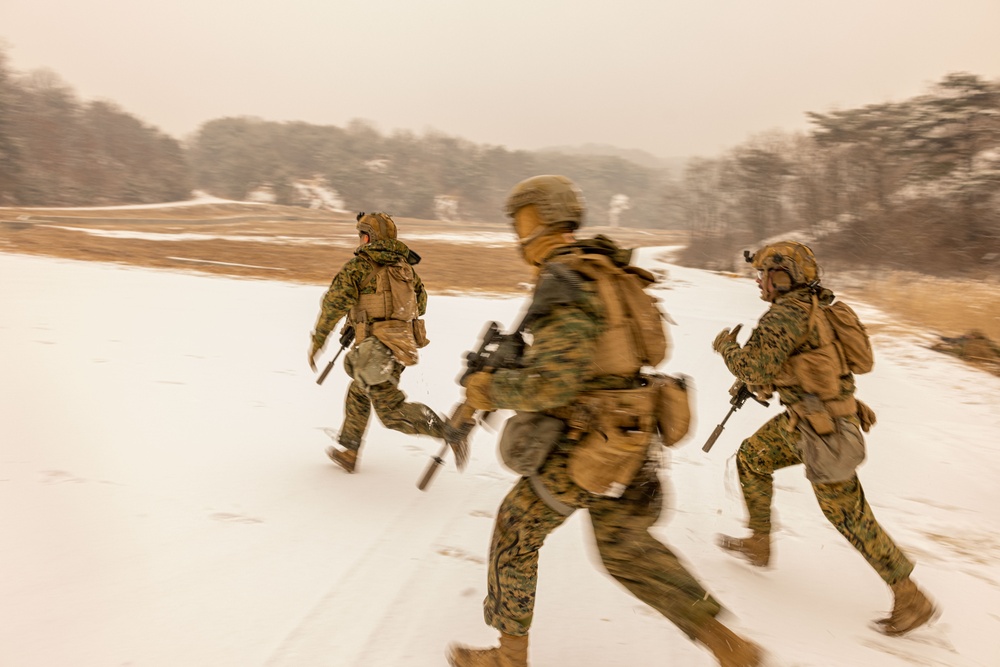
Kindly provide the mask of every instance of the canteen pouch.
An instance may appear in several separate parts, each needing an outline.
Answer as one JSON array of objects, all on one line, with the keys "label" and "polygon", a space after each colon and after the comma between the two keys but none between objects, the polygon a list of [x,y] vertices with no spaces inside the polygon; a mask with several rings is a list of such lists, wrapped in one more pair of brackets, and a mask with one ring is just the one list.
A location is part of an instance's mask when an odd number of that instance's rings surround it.
[{"label": "canteen pouch", "polygon": [[393,373],[397,365],[389,348],[375,337],[369,337],[355,346],[345,355],[344,364],[345,370],[349,376],[360,384],[365,391],[372,386],[387,382],[397,382]]},{"label": "canteen pouch", "polygon": [[807,419],[800,421],[797,427],[800,434],[799,449],[809,481],[815,483],[833,483],[846,481],[854,477],[857,466],[865,460],[865,442],[859,426],[849,417],[840,417],[835,420],[835,427],[833,432],[823,435],[818,434]]},{"label": "canteen pouch", "polygon": [[565,423],[560,419],[536,412],[518,412],[505,422],[498,446],[500,456],[504,465],[513,472],[525,476],[533,475],[542,465],[549,454],[559,441],[566,429]]},{"label": "canteen pouch", "polygon": [[426,326],[424,320],[418,318],[413,320],[412,324],[413,326],[413,334],[415,342],[417,348],[423,348],[429,344],[429,340],[426,333]]},{"label": "canteen pouch", "polygon": [[690,429],[692,412],[689,380],[684,376],[675,377],[670,375],[658,374],[649,377],[649,381],[657,388],[656,415],[657,426],[664,446],[671,446],[683,439]]}]

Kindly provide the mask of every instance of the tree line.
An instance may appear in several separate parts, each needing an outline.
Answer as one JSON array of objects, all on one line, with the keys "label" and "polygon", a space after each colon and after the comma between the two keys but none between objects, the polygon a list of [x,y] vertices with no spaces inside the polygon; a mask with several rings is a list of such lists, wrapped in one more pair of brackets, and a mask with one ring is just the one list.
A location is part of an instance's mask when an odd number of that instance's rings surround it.
[{"label": "tree line", "polygon": [[114,104],[106,101],[81,102],[72,89],[53,73],[44,70],[18,75],[8,67],[6,53],[0,48],[0,206],[66,206],[105,205],[173,201],[188,198],[193,185],[184,150],[178,141],[147,125]]},{"label": "tree line", "polygon": [[951,73],[914,98],[825,113],[807,113],[813,129],[807,134],[774,133],[751,139],[716,159],[690,160],[680,180],[669,185],[676,192],[676,214],[688,223],[694,236],[685,256],[693,263],[731,269],[735,249],[794,230],[829,253],[862,264],[912,269],[933,273],[995,274],[1000,264],[1000,83],[965,73]]},{"label": "tree line", "polygon": [[58,76],[48,72],[21,74],[11,70],[0,48],[0,205],[49,206],[129,204],[184,200],[196,189],[227,199],[246,200],[265,190],[276,204],[303,204],[297,182],[323,183],[348,210],[385,210],[400,216],[432,219],[444,199],[457,220],[499,222],[504,194],[519,180],[538,173],[562,173],[576,180],[586,196],[590,224],[691,230],[685,261],[702,266],[731,269],[736,251],[780,234],[796,233],[828,252],[868,263],[946,272],[982,272],[1000,265],[1000,83],[965,73],[950,74],[913,99],[808,115],[811,130],[797,133],[776,131],[756,136],[714,158],[691,158],[680,172],[641,164],[615,156],[508,150],[437,133],[381,132],[362,120],[342,127],[241,117],[209,120],[183,143],[146,124],[108,101],[82,102]]}]

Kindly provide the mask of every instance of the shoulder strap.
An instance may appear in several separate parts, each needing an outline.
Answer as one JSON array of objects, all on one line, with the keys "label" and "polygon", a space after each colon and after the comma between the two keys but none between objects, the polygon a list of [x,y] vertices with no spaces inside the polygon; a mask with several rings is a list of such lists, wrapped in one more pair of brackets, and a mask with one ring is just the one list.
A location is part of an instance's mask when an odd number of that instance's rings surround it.
[{"label": "shoulder strap", "polygon": [[575,303],[583,296],[583,279],[579,273],[563,262],[546,262],[542,267],[534,292],[532,301],[519,329],[529,328],[533,321],[549,313],[556,306]]},{"label": "shoulder strap", "polygon": [[370,266],[371,270],[359,284],[359,292],[369,285],[373,281],[376,279],[380,269],[384,268],[384,265],[380,265],[364,255],[358,255],[358,257],[365,261]]}]

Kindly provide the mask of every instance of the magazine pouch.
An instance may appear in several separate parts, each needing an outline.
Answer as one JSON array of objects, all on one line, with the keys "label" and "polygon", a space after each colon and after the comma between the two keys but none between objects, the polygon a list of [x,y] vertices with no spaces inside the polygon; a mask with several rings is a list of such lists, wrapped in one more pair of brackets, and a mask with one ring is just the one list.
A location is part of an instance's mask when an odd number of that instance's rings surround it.
[{"label": "magazine pouch", "polygon": [[616,498],[622,495],[646,460],[648,451],[655,439],[657,424],[655,417],[659,388],[655,383],[636,389],[592,392],[585,400],[596,402],[593,425],[571,451],[568,467],[569,474],[576,484],[593,494]]}]

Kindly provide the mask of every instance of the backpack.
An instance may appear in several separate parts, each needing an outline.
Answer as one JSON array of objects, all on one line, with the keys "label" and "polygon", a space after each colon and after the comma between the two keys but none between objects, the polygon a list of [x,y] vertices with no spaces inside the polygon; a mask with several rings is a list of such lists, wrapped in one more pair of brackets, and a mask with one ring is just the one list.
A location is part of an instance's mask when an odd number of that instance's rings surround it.
[{"label": "backpack", "polygon": [[368,319],[411,321],[418,317],[414,284],[415,276],[413,268],[402,258],[391,264],[373,265],[373,270],[362,282],[359,289],[363,289],[373,281],[376,285],[375,294],[361,294],[358,309],[366,314]]},{"label": "backpack", "polygon": [[635,372],[641,366],[656,366],[667,357],[668,341],[664,326],[664,316],[657,305],[657,298],[645,291],[656,280],[647,270],[627,264],[620,264],[607,255],[587,248],[581,253],[557,257],[556,261],[564,263],[594,283],[598,294],[607,311],[608,326],[599,343],[599,348],[605,356],[602,365],[609,374]]},{"label": "backpack", "polygon": [[822,310],[831,326],[840,345],[845,363],[853,374],[862,374],[870,372],[874,365],[874,358],[871,343],[865,327],[851,307],[842,301],[836,301],[828,306],[823,306]]}]

